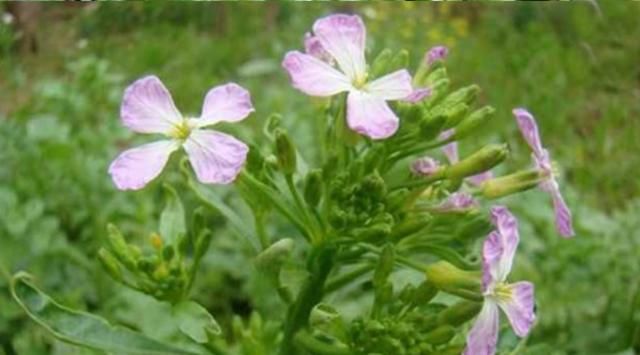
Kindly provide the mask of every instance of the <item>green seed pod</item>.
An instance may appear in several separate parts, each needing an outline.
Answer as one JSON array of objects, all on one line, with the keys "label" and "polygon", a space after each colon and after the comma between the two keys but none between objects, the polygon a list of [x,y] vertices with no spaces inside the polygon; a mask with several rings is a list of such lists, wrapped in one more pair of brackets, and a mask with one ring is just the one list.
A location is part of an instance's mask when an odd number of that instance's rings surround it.
[{"label": "green seed pod", "polygon": [[468,136],[474,133],[480,127],[487,123],[490,118],[492,117],[495,112],[494,108],[490,106],[486,106],[471,113],[466,119],[456,126],[455,133],[455,138],[459,140]]},{"label": "green seed pod", "polygon": [[494,199],[513,194],[537,187],[543,179],[540,173],[537,169],[532,169],[530,170],[518,172],[513,174],[484,181],[481,186],[481,189],[483,196],[489,199]]},{"label": "green seed pod", "polygon": [[463,324],[471,319],[477,315],[482,307],[482,303],[478,302],[460,301],[441,312],[438,316],[438,323],[442,325],[448,324],[455,327]]},{"label": "green seed pod", "polygon": [[450,341],[454,337],[456,333],[454,328],[450,326],[446,325],[445,326],[441,326],[427,333],[422,336],[422,340],[428,343],[435,345],[439,345],[444,344]]},{"label": "green seed pod", "polygon": [[296,170],[296,153],[295,149],[286,132],[282,129],[276,129],[274,134],[275,138],[276,150],[276,156],[278,161],[278,165],[282,172],[286,174],[293,174]]},{"label": "green seed pod", "polygon": [[122,271],[120,265],[115,257],[107,250],[101,247],[98,252],[98,258],[102,265],[112,278],[117,281],[122,281]]},{"label": "green seed pod", "polygon": [[446,177],[451,180],[460,180],[489,170],[502,162],[508,155],[508,149],[506,144],[491,144],[484,147],[457,163],[446,168],[445,173]]}]

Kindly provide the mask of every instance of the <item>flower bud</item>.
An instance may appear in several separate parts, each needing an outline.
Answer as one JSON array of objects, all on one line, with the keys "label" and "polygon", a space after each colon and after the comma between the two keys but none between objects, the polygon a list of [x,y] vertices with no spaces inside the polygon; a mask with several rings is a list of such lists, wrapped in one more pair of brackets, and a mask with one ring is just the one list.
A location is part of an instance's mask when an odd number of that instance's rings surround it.
[{"label": "flower bud", "polygon": [[427,280],[431,282],[436,288],[445,292],[457,295],[473,300],[483,297],[480,294],[481,284],[480,275],[476,272],[462,270],[445,261],[439,261],[426,267],[426,272]]},{"label": "flower bud", "polygon": [[276,146],[276,156],[278,161],[278,165],[281,170],[286,174],[293,174],[296,169],[296,152],[294,147],[287,134],[284,130],[280,129],[276,129],[274,134]]},{"label": "flower bud", "polygon": [[382,249],[377,266],[374,272],[373,282],[376,287],[380,287],[386,283],[389,276],[393,270],[395,257],[395,253],[392,245],[388,244]]},{"label": "flower bud", "polygon": [[488,199],[494,199],[513,194],[537,187],[543,178],[538,170],[532,169],[533,170],[524,171],[509,175],[495,178],[484,181],[481,185],[481,191],[484,197]]},{"label": "flower bud", "polygon": [[117,281],[122,281],[122,271],[120,265],[115,257],[107,250],[101,247],[98,252],[98,258],[102,265],[112,278]]},{"label": "flower bud", "polygon": [[271,114],[267,119],[264,126],[263,131],[265,135],[266,136],[271,138],[274,137],[275,131],[280,128],[282,119],[282,116],[278,114]]},{"label": "flower bud", "polygon": [[469,111],[469,106],[465,103],[457,103],[456,105],[450,106],[445,109],[444,114],[446,117],[446,122],[443,128],[448,129],[457,126],[467,115]]},{"label": "flower bud", "polygon": [[491,144],[482,148],[466,158],[448,167],[445,172],[446,178],[453,180],[460,180],[486,171],[491,169],[502,162],[508,156],[508,149],[506,144]]},{"label": "flower bud", "polygon": [[447,324],[455,327],[463,324],[477,315],[482,307],[482,303],[478,302],[462,301],[450,306],[443,311],[439,313],[438,318],[438,323],[443,325]]},{"label": "flower bud", "polygon": [[450,80],[447,78],[436,81],[431,87],[432,93],[429,99],[430,105],[432,106],[436,104],[442,100],[446,95],[449,89],[450,84]]},{"label": "flower bud", "polygon": [[428,50],[428,51],[425,55],[424,60],[429,66],[433,65],[435,62],[440,61],[444,61],[448,55],[448,48],[445,46],[439,45],[441,46],[435,46]]},{"label": "flower bud", "polygon": [[445,98],[442,104],[445,106],[451,107],[456,105],[460,103],[463,103],[469,106],[475,101],[480,91],[480,87],[476,84],[461,88],[450,94]]},{"label": "flower bud", "polygon": [[422,282],[414,292],[412,302],[417,305],[423,305],[429,303],[436,295],[438,291],[436,287],[428,280],[423,282]]},{"label": "flower bud", "polygon": [[284,238],[274,243],[258,255],[255,260],[255,264],[259,270],[276,275],[279,273],[283,264],[290,255],[294,246],[293,240],[289,238]]},{"label": "flower bud", "polygon": [[130,251],[129,245],[126,242],[123,236],[115,225],[109,224],[108,227],[108,235],[107,239],[109,247],[115,256],[123,265],[129,269],[134,269],[136,266],[136,261]]},{"label": "flower bud", "polygon": [[405,68],[407,68],[409,63],[409,53],[406,49],[402,49],[402,50],[395,54],[390,62],[388,67],[386,71],[384,71],[388,73],[391,72]]},{"label": "flower bud", "polygon": [[431,140],[438,136],[443,129],[447,121],[447,116],[443,114],[432,116],[430,117],[428,116],[422,119],[420,123],[420,135],[423,139],[427,140]]},{"label": "flower bud", "polygon": [[426,156],[421,158],[420,158],[413,162],[411,166],[411,170],[415,175],[424,176],[430,176],[436,173],[440,168],[440,163],[436,159]]},{"label": "flower bud", "polygon": [[455,336],[456,332],[454,328],[448,325],[444,325],[437,328],[427,333],[422,336],[422,340],[430,344],[437,345],[445,344],[451,340]]},{"label": "flower bud", "polygon": [[490,106],[486,106],[473,112],[469,116],[456,126],[455,135],[455,139],[461,139],[466,137],[473,133],[477,129],[483,125],[492,117],[495,112],[494,108]]},{"label": "flower bud", "polygon": [[430,73],[429,74],[426,79],[426,84],[432,84],[440,80],[444,79],[448,79],[448,76],[446,68],[442,67],[435,70]]},{"label": "flower bud", "polygon": [[379,53],[374,60],[369,71],[369,75],[373,78],[376,78],[385,73],[388,72],[388,69],[393,58],[393,54],[390,49],[386,48]]},{"label": "flower bud", "polygon": [[309,206],[313,207],[317,206],[321,198],[323,193],[323,189],[322,172],[320,169],[316,169],[309,172],[305,178],[304,188],[303,195],[305,201]]}]

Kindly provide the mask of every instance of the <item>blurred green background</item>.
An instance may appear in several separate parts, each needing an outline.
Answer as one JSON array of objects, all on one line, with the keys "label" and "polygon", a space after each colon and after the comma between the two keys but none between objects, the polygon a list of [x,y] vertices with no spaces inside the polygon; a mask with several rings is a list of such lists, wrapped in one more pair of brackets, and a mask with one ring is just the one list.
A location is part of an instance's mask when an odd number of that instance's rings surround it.
[{"label": "blurred green background", "polygon": [[[533,354],[633,354],[640,351],[640,178],[640,3],[624,1],[583,1],[579,2],[457,3],[177,3],[126,3],[3,4],[0,31],[0,272],[0,354],[83,354],[88,352],[56,342],[28,320],[9,299],[7,276],[22,268],[37,276],[39,284],[64,303],[95,312],[135,328],[158,330],[153,301],[116,286],[93,260],[109,222],[115,222],[132,235],[143,235],[154,229],[162,204],[160,183],[137,193],[119,193],[113,186],[105,170],[118,151],[140,141],[120,125],[118,116],[121,94],[126,84],[145,74],[157,74],[169,88],[182,112],[198,113],[206,89],[225,81],[235,81],[251,90],[256,111],[235,134],[259,142],[266,117],[273,112],[280,112],[304,154],[313,157],[313,101],[291,88],[279,62],[287,50],[301,48],[303,36],[317,17],[337,11],[358,12],[367,22],[369,58],[384,48],[411,50],[413,69],[429,46],[445,44],[452,49],[446,65],[455,87],[477,82],[483,89],[481,100],[498,108],[496,119],[461,147],[463,153],[482,140],[507,141],[513,153],[509,168],[525,167],[530,159],[509,111],[516,106],[527,106],[539,120],[543,140],[558,163],[563,189],[574,212],[577,237],[569,242],[556,237],[546,196],[534,190],[507,202],[522,218],[522,242],[514,279],[528,279],[536,283],[539,321],[523,352]],[[249,297],[260,285],[250,279],[242,249],[222,233],[215,239],[194,296],[221,318],[265,307],[266,302]]]}]

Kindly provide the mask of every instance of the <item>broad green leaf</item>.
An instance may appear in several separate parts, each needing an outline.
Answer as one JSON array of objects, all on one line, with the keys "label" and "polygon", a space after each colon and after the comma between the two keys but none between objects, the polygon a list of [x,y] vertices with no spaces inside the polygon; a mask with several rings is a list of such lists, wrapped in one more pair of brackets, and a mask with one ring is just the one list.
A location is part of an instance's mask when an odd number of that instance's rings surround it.
[{"label": "broad green leaf", "polygon": [[160,234],[164,242],[168,245],[176,245],[180,236],[186,234],[186,229],[185,214],[183,206],[175,189],[168,185],[164,185],[166,192],[166,204],[161,216],[159,228]]},{"label": "broad green leaf", "polygon": [[21,272],[12,277],[11,292],[14,299],[28,315],[33,320],[50,332],[53,336],[62,341],[98,350],[120,354],[170,355],[191,354],[195,353],[182,350],[147,337],[143,334],[118,326],[111,325],[108,321],[95,315],[70,309],[59,304],[32,284],[31,275]]},{"label": "broad green leaf", "polygon": [[201,305],[193,301],[184,301],[177,304],[173,307],[174,316],[178,323],[179,329],[186,335],[198,343],[207,343],[209,340],[209,335],[219,335],[221,331],[220,327],[211,314]]}]

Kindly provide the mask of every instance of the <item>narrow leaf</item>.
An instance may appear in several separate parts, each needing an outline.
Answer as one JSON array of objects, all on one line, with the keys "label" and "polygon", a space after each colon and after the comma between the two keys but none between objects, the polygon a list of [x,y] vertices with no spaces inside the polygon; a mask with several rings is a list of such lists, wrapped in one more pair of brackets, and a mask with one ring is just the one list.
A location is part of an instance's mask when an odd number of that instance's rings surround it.
[{"label": "narrow leaf", "polygon": [[181,331],[195,341],[199,343],[207,343],[209,340],[209,335],[219,335],[221,331],[220,327],[211,314],[201,305],[193,301],[184,301],[177,304],[173,307],[174,316]]},{"label": "narrow leaf", "polygon": [[70,309],[59,304],[32,284],[30,275],[20,271],[13,277],[11,283],[11,292],[14,299],[28,315],[33,320],[48,331],[56,338],[62,341],[94,349],[117,354],[173,355],[194,355],[195,353],[183,350],[147,337],[143,334],[118,326],[111,325],[107,320],[92,314]]}]

